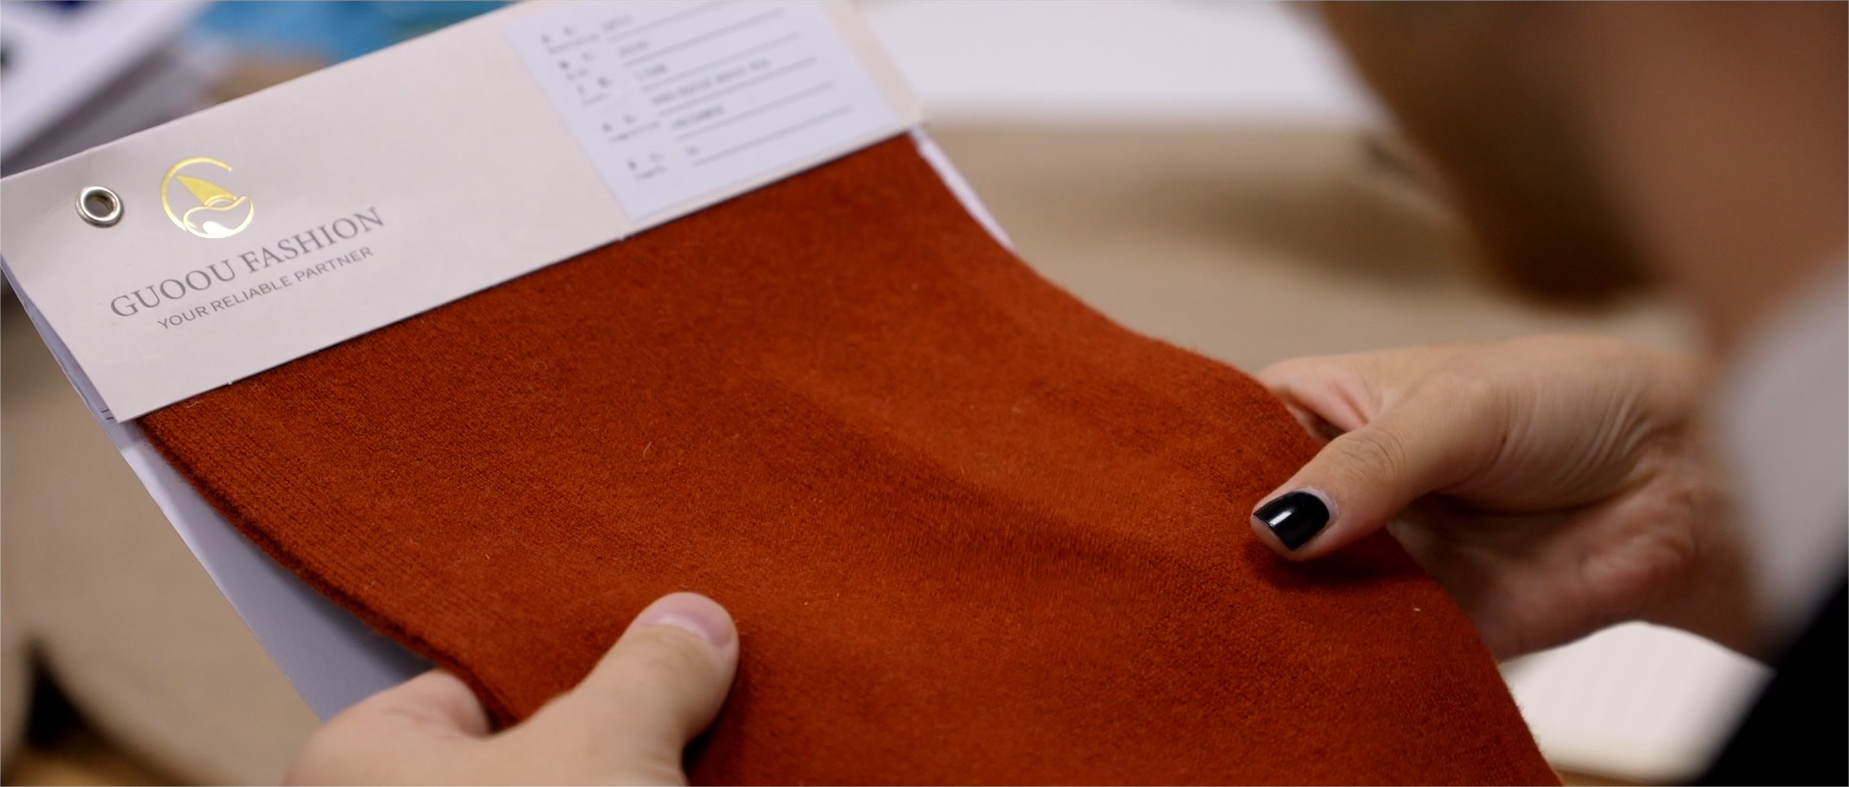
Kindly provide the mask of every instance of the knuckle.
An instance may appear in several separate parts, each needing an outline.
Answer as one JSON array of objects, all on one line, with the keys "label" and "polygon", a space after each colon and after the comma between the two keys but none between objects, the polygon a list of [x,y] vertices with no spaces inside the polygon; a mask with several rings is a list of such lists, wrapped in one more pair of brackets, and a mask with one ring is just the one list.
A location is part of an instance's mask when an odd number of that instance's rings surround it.
[{"label": "knuckle", "polygon": [[326,757],[317,750],[315,739],[311,738],[297,755],[296,759],[287,767],[280,782],[283,785],[333,784],[339,781],[327,773],[323,763]]},{"label": "knuckle", "polygon": [[1384,477],[1396,476],[1406,471],[1410,465],[1406,444],[1397,434],[1384,429],[1371,429],[1347,434],[1337,441],[1342,444],[1345,458],[1349,460],[1346,464],[1369,476]]},{"label": "knuckle", "polygon": [[628,771],[611,782],[664,785],[688,785],[688,779],[683,769],[678,751],[664,757],[647,757],[628,766]]},{"label": "knuckle", "polygon": [[1476,368],[1452,366],[1434,371],[1428,376],[1421,387],[1423,395],[1430,398],[1431,403],[1454,411],[1467,411],[1481,410],[1495,399],[1498,386],[1492,380],[1492,375]]},{"label": "knuckle", "polygon": [[1369,364],[1369,356],[1364,355],[1332,355],[1299,357],[1276,362],[1262,369],[1254,376],[1262,383],[1274,389],[1278,388],[1318,384],[1355,376],[1363,373]]},{"label": "knuckle", "polygon": [[1513,373],[1467,365],[1452,366],[1434,371],[1424,378],[1408,402],[1408,414],[1417,419],[1422,427],[1445,437],[1442,441],[1450,448],[1459,448],[1457,442],[1472,442],[1504,431],[1511,412],[1512,392],[1522,388],[1522,383],[1510,378]]},{"label": "knuckle", "polygon": [[1260,370],[1255,376],[1262,381],[1268,383],[1281,382],[1300,375],[1308,371],[1319,368],[1323,361],[1321,358],[1308,357],[1288,359],[1271,364]]},{"label": "knuckle", "polygon": [[646,676],[675,676],[711,671],[713,662],[709,646],[696,634],[674,626],[652,625],[637,630],[633,635],[633,644],[622,659],[629,669]]},{"label": "knuckle", "polygon": [[307,740],[283,776],[282,783],[287,785],[304,784],[338,784],[352,781],[346,770],[346,764],[365,758],[371,737],[349,723],[343,724],[337,719],[319,730]]}]

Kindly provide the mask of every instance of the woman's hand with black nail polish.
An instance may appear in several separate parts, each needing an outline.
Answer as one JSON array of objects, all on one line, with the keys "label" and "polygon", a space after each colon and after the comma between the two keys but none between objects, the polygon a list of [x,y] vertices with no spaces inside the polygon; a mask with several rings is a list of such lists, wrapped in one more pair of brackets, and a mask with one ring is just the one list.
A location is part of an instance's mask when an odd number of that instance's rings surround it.
[{"label": "woman's hand with black nail polish", "polygon": [[1491,650],[1505,658],[1563,643],[1615,622],[1637,618],[1682,627],[1750,653],[1758,647],[1759,633],[1737,542],[1726,520],[1721,486],[1703,440],[1700,411],[1707,371],[1694,359],[1607,339],[1556,335],[1489,344],[1427,347],[1285,361],[1258,374],[1308,430],[1329,442],[1316,457],[1254,510],[1252,528],[1279,554],[1294,560],[1315,559],[1386,527],[1474,618]]},{"label": "woman's hand with black nail polish", "polygon": [[1322,494],[1316,491],[1299,489],[1276,496],[1255,510],[1253,515],[1287,550],[1295,551],[1319,534],[1333,517],[1333,508]]}]

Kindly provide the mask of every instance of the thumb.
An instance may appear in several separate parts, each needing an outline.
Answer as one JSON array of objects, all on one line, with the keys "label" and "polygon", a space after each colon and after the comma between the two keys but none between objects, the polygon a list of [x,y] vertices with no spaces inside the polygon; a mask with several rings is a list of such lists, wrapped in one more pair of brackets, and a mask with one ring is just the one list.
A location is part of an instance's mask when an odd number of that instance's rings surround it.
[{"label": "thumb", "polygon": [[1382,413],[1367,424],[1336,437],[1253,512],[1251,525],[1262,541],[1279,554],[1297,561],[1320,557],[1363,538],[1377,530],[1417,498],[1454,484],[1487,461],[1496,441],[1483,438],[1497,433],[1480,425],[1481,408],[1447,406],[1435,398],[1423,398]]},{"label": "thumb", "polygon": [[580,744],[583,751],[595,751],[623,780],[685,781],[680,771],[684,746],[713,722],[726,698],[736,669],[739,645],[734,622],[723,607],[703,595],[677,592],[661,598],[642,611],[618,641],[576,688],[547,705],[526,724],[533,732]]}]

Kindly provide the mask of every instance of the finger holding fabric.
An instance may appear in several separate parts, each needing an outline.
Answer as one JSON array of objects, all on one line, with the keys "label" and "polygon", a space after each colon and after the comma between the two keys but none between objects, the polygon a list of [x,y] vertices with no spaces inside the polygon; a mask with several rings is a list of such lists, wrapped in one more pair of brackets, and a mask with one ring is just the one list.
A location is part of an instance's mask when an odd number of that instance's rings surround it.
[{"label": "finger holding fabric", "polygon": [[1328,441],[1320,453],[1255,509],[1252,526],[1268,547],[1293,561],[1320,558],[1386,526],[1471,615],[1493,651],[1503,658],[1563,643],[1615,622],[1640,618],[1687,628],[1747,652],[1758,648],[1756,628],[1720,486],[1705,447],[1699,410],[1707,370],[1698,360],[1607,339],[1555,336],[1478,345],[1424,347],[1281,362],[1258,375],[1306,427]]},{"label": "finger holding fabric", "polygon": [[486,711],[463,681],[442,670],[434,670],[363,701],[334,718],[312,737],[286,775],[287,784],[603,783],[608,784],[685,784],[682,757],[685,745],[713,722],[729,690],[738,659],[738,640],[732,619],[717,603],[694,593],[673,593],[644,609],[584,681],[516,727],[492,735]]}]

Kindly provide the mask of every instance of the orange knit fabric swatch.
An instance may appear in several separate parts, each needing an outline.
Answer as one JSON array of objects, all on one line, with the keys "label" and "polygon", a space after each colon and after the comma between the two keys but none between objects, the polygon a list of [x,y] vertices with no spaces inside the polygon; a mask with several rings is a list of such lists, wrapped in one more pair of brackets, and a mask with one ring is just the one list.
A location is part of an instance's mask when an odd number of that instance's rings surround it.
[{"label": "orange knit fabric swatch", "polygon": [[1237,370],[1120,328],[1038,277],[986,234],[903,137],[142,418],[147,436],[222,514],[273,557],[384,633],[466,679],[501,723],[514,723],[578,681],[646,603],[676,589],[703,592],[730,608],[741,632],[742,664],[726,709],[689,764],[695,781],[799,783],[1293,782],[1548,783],[1554,780],[1468,618],[1384,535],[1315,565],[1291,565],[1265,552],[1247,528],[1250,507],[1315,452],[1315,445],[1269,393]]}]

